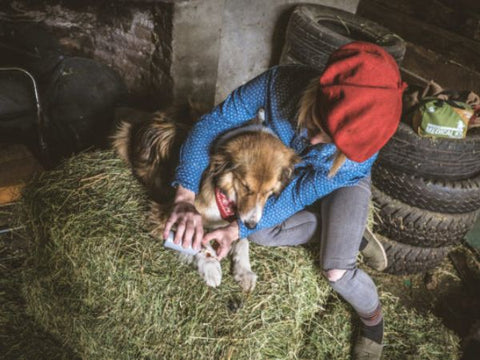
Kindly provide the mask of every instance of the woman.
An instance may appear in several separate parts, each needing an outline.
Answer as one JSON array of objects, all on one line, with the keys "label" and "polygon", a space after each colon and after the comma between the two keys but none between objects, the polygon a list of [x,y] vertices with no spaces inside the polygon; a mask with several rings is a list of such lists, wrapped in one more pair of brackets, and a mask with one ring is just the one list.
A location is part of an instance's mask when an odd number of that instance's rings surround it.
[{"label": "woman", "polygon": [[[382,351],[383,318],[375,284],[367,274],[356,266],[356,257],[364,232],[370,197],[370,171],[379,151],[394,133],[400,120],[402,95],[405,85],[401,80],[397,64],[385,50],[376,45],[363,42],[353,42],[338,49],[331,56],[323,73],[309,67],[296,65],[275,67],[235,90],[226,100],[198,122],[183,146],[174,184],[177,188],[174,208],[166,225],[165,236],[176,225],[175,242],[196,248],[214,239],[220,244],[217,255],[221,258],[227,254],[233,241],[241,237],[247,237],[252,241],[266,246],[297,245],[313,240],[321,240],[320,261],[326,277],[333,288],[355,309],[361,320],[361,331],[354,348],[355,359],[379,359]],[[272,129],[283,142],[301,156],[302,162],[297,166],[295,177],[279,196],[268,200],[261,220],[253,230],[238,221],[207,234],[203,233],[201,218],[192,204],[198,191],[201,175],[208,164],[210,145],[217,136],[230,129],[241,125],[254,117],[259,108],[265,108],[265,125]],[[320,213],[316,214],[303,209],[319,199]]]}]

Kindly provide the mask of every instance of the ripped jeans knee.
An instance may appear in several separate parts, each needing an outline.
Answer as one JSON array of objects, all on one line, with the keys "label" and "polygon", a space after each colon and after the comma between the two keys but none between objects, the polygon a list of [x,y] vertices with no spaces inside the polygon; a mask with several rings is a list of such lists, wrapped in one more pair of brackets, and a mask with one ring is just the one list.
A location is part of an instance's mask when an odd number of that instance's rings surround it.
[{"label": "ripped jeans knee", "polygon": [[339,280],[343,277],[347,270],[337,269],[332,269],[328,270],[324,270],[323,275],[327,278],[329,282],[335,282]]},{"label": "ripped jeans knee", "polygon": [[376,287],[372,280],[363,270],[356,268],[352,269],[329,269],[323,271],[324,276],[328,279],[330,286],[349,303],[350,303],[359,314],[370,314],[375,311],[379,304],[379,300]]}]

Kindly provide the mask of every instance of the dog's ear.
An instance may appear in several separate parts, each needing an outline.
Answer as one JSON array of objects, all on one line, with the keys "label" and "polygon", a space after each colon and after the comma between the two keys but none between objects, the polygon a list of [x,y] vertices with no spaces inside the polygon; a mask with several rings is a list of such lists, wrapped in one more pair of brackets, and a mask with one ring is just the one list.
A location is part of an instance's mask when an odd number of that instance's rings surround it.
[{"label": "dog's ear", "polygon": [[233,170],[234,168],[233,162],[230,156],[227,152],[221,151],[216,153],[211,156],[210,161],[209,173],[215,177],[219,175]]},{"label": "dog's ear", "polygon": [[280,179],[281,186],[278,191],[275,192],[275,195],[279,195],[280,192],[285,188],[292,178],[293,177],[294,169],[295,165],[299,163],[302,159],[298,156],[292,151],[290,156],[288,165],[283,168],[280,175]]}]

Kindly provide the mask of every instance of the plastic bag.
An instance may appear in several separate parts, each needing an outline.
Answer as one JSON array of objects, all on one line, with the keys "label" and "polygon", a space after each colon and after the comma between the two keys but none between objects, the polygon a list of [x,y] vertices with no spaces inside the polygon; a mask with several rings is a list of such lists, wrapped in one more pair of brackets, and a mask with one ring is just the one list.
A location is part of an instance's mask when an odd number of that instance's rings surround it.
[{"label": "plastic bag", "polygon": [[469,105],[463,102],[451,100],[445,100],[437,98],[426,98],[421,100],[412,113],[412,124],[414,129],[420,136],[427,137],[436,137],[458,139],[465,138],[468,130],[470,120],[474,115],[474,109]]}]

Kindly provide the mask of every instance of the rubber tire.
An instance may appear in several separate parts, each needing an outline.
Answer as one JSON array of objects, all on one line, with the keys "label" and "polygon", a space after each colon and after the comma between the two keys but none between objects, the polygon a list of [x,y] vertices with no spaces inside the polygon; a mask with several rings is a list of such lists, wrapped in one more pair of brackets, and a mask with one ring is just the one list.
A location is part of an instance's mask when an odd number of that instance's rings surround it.
[{"label": "rubber tire", "polygon": [[401,275],[423,273],[438,266],[453,248],[453,247],[426,248],[422,247],[417,247],[397,242],[380,235],[376,233],[376,236],[382,244],[385,250],[387,256],[388,262],[387,268],[383,272],[397,275]]},{"label": "rubber tire", "polygon": [[400,122],[398,129],[394,135],[379,153],[378,161],[382,166],[401,171],[408,174],[417,175],[429,179],[452,180],[463,180],[473,178],[480,174],[480,128],[475,128],[470,130],[465,139],[456,139],[434,138],[421,137],[415,133],[412,127],[404,122]]},{"label": "rubber tire", "polygon": [[449,214],[429,211],[417,208],[404,203],[389,196],[372,185],[372,194],[375,207],[374,215],[375,215],[374,231],[391,239],[408,245],[424,247],[439,247],[453,245],[460,243],[464,238],[465,234],[472,228],[478,216],[478,211],[460,214]]},{"label": "rubber tire", "polygon": [[405,203],[419,208],[436,212],[449,213],[466,213],[480,209],[480,175],[470,179],[454,181],[452,180],[429,180],[416,175],[407,174],[400,171],[388,168],[377,163],[372,170],[372,180],[374,185],[380,190],[392,197]]},{"label": "rubber tire", "polygon": [[287,63],[287,57],[295,59],[301,63],[321,69],[325,67],[331,53],[341,46],[356,40],[366,41],[378,44],[391,54],[400,65],[405,54],[406,44],[400,37],[389,30],[372,21],[339,9],[318,5],[302,5],[296,7],[290,17],[287,28],[286,37],[281,63]]}]

